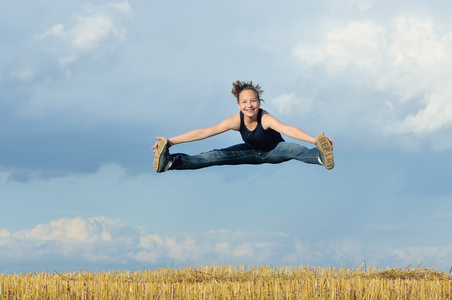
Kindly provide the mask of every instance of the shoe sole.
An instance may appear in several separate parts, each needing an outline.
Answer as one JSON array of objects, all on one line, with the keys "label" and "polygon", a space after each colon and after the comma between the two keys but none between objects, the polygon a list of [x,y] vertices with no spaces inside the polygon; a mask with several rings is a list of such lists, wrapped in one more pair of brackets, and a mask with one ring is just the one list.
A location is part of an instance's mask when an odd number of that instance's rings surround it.
[{"label": "shoe sole", "polygon": [[159,172],[157,173],[164,172],[164,166],[163,166],[160,168],[159,168],[161,160],[162,154],[165,151],[167,151],[167,147],[168,141],[166,138],[162,138],[157,145],[157,147],[154,156],[154,160],[153,167],[154,171]]},{"label": "shoe sole", "polygon": [[332,147],[330,141],[322,134],[320,134],[316,137],[317,147],[323,157],[321,157],[321,160],[327,170],[331,170],[334,166],[335,165],[334,161],[334,157],[332,151]]}]

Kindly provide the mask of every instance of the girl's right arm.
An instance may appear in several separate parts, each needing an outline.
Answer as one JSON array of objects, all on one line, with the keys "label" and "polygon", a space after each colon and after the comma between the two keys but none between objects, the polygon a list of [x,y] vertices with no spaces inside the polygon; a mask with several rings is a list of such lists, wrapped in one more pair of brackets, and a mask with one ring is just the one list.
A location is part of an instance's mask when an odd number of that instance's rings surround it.
[{"label": "girl's right arm", "polygon": [[[240,118],[238,113],[226,119],[220,123],[210,127],[193,130],[177,136],[168,139],[168,143],[169,147],[176,144],[185,143],[201,140],[214,136],[232,129],[238,131],[240,128]],[[155,144],[151,149],[156,149],[157,145],[159,141],[163,137],[156,137],[157,142]]]}]

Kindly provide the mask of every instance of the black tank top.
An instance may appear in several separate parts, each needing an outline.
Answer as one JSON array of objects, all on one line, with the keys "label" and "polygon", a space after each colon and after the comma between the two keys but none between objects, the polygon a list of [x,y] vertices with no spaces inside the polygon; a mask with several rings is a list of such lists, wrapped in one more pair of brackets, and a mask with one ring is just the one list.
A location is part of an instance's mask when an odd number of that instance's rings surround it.
[{"label": "black tank top", "polygon": [[240,127],[240,132],[243,140],[247,145],[253,149],[258,150],[265,151],[269,151],[276,147],[278,143],[283,142],[284,140],[279,132],[272,129],[264,130],[261,123],[262,116],[263,110],[259,109],[257,120],[258,122],[257,127],[252,131],[248,130],[244,123],[244,117],[242,112],[240,110],[240,118],[241,122]]}]

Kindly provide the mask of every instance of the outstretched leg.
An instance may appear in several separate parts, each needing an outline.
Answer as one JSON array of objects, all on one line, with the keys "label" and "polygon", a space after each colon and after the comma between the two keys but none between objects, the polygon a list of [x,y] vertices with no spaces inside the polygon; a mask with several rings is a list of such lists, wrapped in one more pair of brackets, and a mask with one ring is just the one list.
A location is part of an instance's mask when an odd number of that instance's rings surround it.
[{"label": "outstretched leg", "polygon": [[295,143],[281,142],[272,150],[268,152],[259,153],[265,161],[274,164],[280,163],[294,159],[307,163],[312,164],[320,164],[318,158],[319,154],[317,149],[315,148],[310,149],[304,146]]},{"label": "outstretched leg", "polygon": [[328,139],[323,135],[319,135],[317,138],[317,147],[310,149],[304,146],[294,143],[280,142],[272,151],[259,153],[260,157],[266,161],[264,162],[276,164],[294,159],[300,161],[311,164],[316,164],[326,166],[324,167],[331,170],[334,166],[334,158],[332,152],[332,147]]},{"label": "outstretched leg", "polygon": [[196,155],[189,155],[182,153],[171,154],[170,157],[172,164],[169,170],[193,170],[212,166],[227,165],[252,164],[256,164],[265,163],[256,156],[256,152],[248,147],[246,144],[240,144],[222,149],[217,149]]}]

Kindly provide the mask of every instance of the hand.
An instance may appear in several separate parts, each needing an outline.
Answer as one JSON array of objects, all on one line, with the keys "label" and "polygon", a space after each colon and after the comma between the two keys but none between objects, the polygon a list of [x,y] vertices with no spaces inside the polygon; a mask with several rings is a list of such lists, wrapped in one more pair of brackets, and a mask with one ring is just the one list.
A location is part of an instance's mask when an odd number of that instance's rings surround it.
[{"label": "hand", "polygon": [[[331,138],[327,137],[327,138],[331,144],[332,148],[334,148],[334,142]],[[324,132],[321,133],[324,135]],[[315,145],[317,145],[316,142]]]},{"label": "hand", "polygon": [[[158,144],[161,139],[165,137],[156,137],[155,139],[157,140],[154,145],[154,146],[151,147],[152,150],[153,148],[153,153],[155,153]],[[168,138],[168,148],[172,146],[173,144]]]},{"label": "hand", "polygon": [[[330,142],[333,149],[334,147],[334,141],[330,138],[328,136],[327,138]],[[324,134],[324,133],[325,132],[321,133]]]}]

